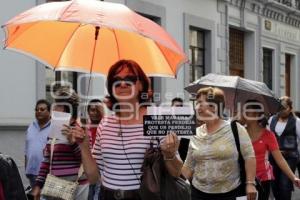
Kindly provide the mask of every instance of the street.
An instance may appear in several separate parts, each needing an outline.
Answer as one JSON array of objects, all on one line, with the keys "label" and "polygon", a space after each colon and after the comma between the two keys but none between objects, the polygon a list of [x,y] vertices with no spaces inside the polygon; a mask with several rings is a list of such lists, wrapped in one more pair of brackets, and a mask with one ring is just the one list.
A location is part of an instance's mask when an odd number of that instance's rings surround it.
[{"label": "street", "polygon": [[293,194],[293,196],[292,200],[300,200],[300,189],[297,188]]},{"label": "street", "polygon": [[[27,179],[24,174],[24,154],[23,156],[24,148],[25,134],[25,130],[21,130],[19,131],[0,131],[0,152],[12,156],[15,161],[16,162],[19,169],[20,174],[22,178],[25,189],[29,184]],[[300,189],[296,188],[294,194],[293,192],[293,196],[292,200],[300,200]]]}]

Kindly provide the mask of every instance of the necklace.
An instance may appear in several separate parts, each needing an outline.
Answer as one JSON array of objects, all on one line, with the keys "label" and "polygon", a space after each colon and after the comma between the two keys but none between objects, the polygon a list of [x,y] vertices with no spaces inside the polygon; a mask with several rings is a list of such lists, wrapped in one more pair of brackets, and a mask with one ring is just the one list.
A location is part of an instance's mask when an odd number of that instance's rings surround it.
[{"label": "necklace", "polygon": [[122,136],[122,132],[121,121],[119,117],[119,129],[118,136],[121,137]]}]

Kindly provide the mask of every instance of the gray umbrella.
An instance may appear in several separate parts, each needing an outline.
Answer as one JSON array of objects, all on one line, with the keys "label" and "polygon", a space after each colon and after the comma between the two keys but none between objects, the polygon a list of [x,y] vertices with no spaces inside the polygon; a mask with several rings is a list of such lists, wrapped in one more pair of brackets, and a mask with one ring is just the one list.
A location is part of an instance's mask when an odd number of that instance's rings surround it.
[{"label": "gray umbrella", "polygon": [[193,95],[195,95],[200,88],[209,87],[207,86],[217,87],[221,89],[225,92],[226,100],[226,107],[236,112],[238,105],[242,106],[246,101],[251,99],[255,99],[259,101],[264,105],[265,113],[273,114],[277,112],[280,107],[280,103],[278,99],[274,94],[267,86],[265,83],[242,78],[238,76],[234,76],[222,75],[210,73],[206,75],[195,81],[184,89]]}]

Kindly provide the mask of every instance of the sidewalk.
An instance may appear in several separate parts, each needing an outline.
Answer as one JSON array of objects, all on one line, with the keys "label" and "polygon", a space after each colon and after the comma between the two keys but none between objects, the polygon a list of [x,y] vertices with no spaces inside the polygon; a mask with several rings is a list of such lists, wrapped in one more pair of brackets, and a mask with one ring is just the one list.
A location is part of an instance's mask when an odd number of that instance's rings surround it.
[{"label": "sidewalk", "polygon": [[292,200],[300,200],[300,189],[296,188],[295,187],[295,192],[294,190]]}]

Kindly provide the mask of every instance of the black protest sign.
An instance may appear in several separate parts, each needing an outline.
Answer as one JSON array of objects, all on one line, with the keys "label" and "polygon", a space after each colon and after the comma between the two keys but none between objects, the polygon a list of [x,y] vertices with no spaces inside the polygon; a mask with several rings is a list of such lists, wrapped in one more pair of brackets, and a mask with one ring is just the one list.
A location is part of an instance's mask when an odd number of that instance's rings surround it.
[{"label": "black protest sign", "polygon": [[196,131],[196,120],[195,115],[145,115],[143,121],[144,119],[144,136],[164,136],[172,132],[176,133],[179,136],[188,136],[195,135]]}]

